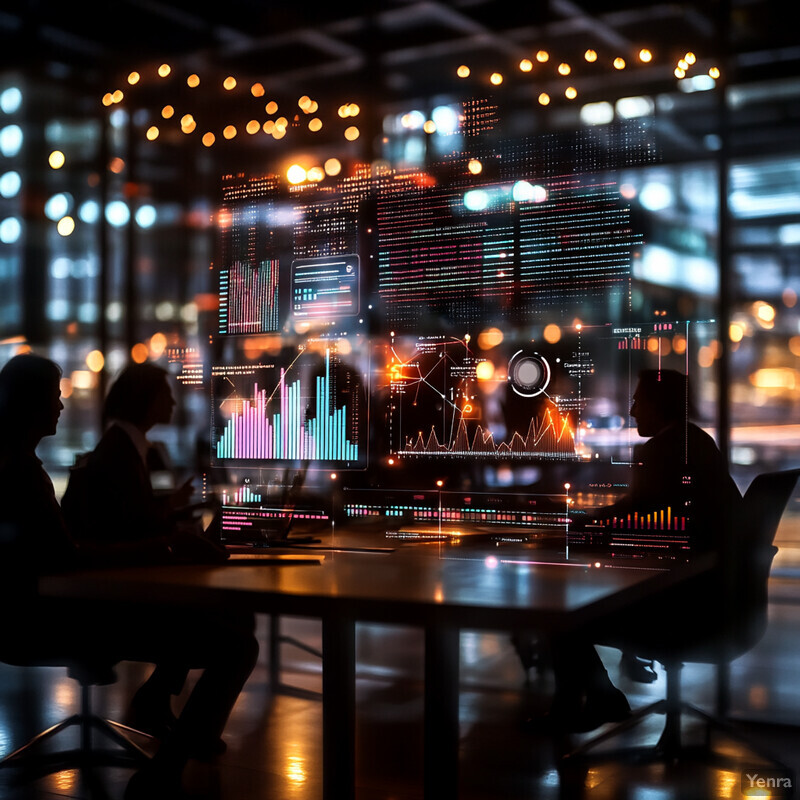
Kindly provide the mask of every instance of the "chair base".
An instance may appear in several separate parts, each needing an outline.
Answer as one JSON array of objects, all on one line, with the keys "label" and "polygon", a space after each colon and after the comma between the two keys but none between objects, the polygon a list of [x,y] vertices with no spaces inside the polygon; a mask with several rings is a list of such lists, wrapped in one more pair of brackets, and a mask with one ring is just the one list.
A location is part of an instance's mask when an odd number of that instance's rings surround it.
[{"label": "chair base", "polygon": [[516,653],[524,673],[524,680],[525,686],[531,686],[531,671],[541,672],[544,666],[544,650],[538,638],[529,632],[519,631],[512,634],[511,639],[511,643]]},{"label": "chair base", "polygon": [[[714,751],[711,739],[714,731],[743,745],[750,753],[793,778],[793,770],[770,752],[749,739],[736,725],[724,719],[716,717],[689,703],[683,702],[673,704],[663,698],[638,710],[625,720],[615,724],[596,736],[583,743],[563,757],[564,764],[616,761],[639,764],[663,763],[676,765],[680,763],[703,763],[720,768],[741,771],[742,760]],[[664,730],[656,745],[616,748],[593,752],[597,746],[629,730],[651,715],[661,713],[666,715]],[[697,717],[705,723],[705,743],[698,745],[684,744],[681,737],[681,721],[683,715]]]},{"label": "chair base", "polygon": [[[136,742],[133,737],[140,737],[147,743],[156,743],[154,737],[118,722],[90,714],[78,713],[41,732],[17,749],[0,760],[0,768],[15,767],[43,775],[69,768],[82,768],[100,766],[139,766],[151,757],[147,749]],[[78,728],[80,740],[79,747],[51,752],[41,750],[41,745],[53,739],[59,734],[72,728]],[[119,747],[97,748],[92,746],[93,732],[101,733]]]}]

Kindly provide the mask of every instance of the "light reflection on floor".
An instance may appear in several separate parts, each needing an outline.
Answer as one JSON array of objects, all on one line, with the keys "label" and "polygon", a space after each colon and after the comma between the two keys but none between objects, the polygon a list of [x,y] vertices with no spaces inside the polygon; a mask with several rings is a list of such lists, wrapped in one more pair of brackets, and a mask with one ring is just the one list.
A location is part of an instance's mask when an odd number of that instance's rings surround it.
[{"label": "light reflection on floor", "polygon": [[[461,800],[703,800],[740,797],[740,774],[733,770],[650,766],[601,765],[568,781],[558,772],[553,743],[523,731],[519,723],[530,713],[545,710],[552,683],[550,675],[533,672],[529,688],[508,636],[470,632],[462,636],[461,749]],[[229,749],[217,765],[191,764],[185,779],[190,796],[210,800],[321,800],[321,704],[306,693],[321,691],[320,662],[297,647],[283,646],[283,680],[293,691],[273,696],[268,685],[266,617],[259,620],[264,643],[260,662],[235,710],[226,733]],[[422,762],[422,636],[416,629],[360,625],[357,640],[359,664],[357,746],[358,800],[418,800],[421,796]],[[761,723],[797,724],[800,719],[800,692],[796,680],[800,641],[800,582],[783,579],[774,582],[770,628],[759,646],[733,664],[733,716]],[[63,671],[48,669],[27,670],[0,665],[0,752],[6,752],[52,721],[54,711],[46,705],[55,698],[66,712],[77,696],[65,688]],[[61,772],[25,787],[15,786],[11,770],[0,771],[0,800],[49,800],[91,797],[85,781],[77,771]],[[748,723],[748,733],[800,769],[800,729]],[[117,716],[144,673],[138,666],[123,665],[117,685],[97,690],[98,706]],[[618,677],[618,651],[600,648],[610,672],[636,708],[663,695],[664,677],[651,685],[634,684]],[[684,698],[710,709],[713,696],[713,670],[706,665],[684,667]],[[314,647],[320,647],[320,626],[316,620],[284,619],[282,629]],[[655,743],[663,725],[663,716],[642,722],[625,740],[628,744]],[[120,799],[131,770],[105,769],[100,774],[111,800]]]}]

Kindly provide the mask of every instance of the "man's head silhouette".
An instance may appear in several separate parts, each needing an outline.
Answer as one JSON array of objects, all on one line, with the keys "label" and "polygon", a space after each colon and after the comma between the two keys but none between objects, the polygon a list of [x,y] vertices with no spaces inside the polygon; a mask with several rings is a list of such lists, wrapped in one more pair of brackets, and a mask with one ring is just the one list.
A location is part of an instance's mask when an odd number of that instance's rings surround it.
[{"label": "man's head silhouette", "polygon": [[678,371],[669,369],[651,369],[640,372],[629,415],[636,419],[638,432],[642,436],[650,438],[671,423],[686,420],[691,414],[692,407],[690,401],[688,377]]}]

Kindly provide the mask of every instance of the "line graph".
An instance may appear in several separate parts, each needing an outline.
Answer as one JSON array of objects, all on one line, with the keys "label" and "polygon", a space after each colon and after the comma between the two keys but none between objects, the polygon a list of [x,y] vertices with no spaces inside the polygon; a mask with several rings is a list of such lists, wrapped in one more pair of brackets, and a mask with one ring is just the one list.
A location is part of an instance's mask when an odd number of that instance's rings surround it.
[{"label": "line graph", "polygon": [[[572,459],[576,457],[574,429],[569,417],[546,392],[551,370],[547,362],[540,354],[526,358],[523,372],[532,380],[530,365],[536,364],[541,385],[531,392],[527,419],[515,429],[496,417],[497,399],[489,396],[500,390],[510,389],[517,392],[518,368],[506,369],[499,377],[491,362],[475,354],[468,334],[462,338],[444,337],[420,337],[412,343],[392,341],[388,354],[387,374],[390,398],[388,420],[393,453],[404,457],[507,459]],[[519,364],[521,350],[513,355]]]},{"label": "line graph", "polygon": [[426,439],[419,433],[413,443],[408,442],[403,454],[420,454],[433,455],[440,453],[462,456],[481,455],[487,456],[520,457],[546,456],[557,457],[569,457],[575,454],[574,433],[570,427],[568,418],[551,409],[547,410],[541,418],[531,418],[527,433],[523,436],[516,430],[508,440],[496,443],[492,432],[478,424],[470,441],[466,421],[460,419],[456,435],[451,445],[440,443],[433,427]]}]

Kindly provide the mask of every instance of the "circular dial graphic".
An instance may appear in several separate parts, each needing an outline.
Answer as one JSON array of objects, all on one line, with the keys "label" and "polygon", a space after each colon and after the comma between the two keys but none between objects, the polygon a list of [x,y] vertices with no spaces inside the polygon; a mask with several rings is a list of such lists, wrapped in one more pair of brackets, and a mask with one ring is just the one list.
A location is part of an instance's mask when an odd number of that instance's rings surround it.
[{"label": "circular dial graphic", "polygon": [[519,350],[510,358],[508,366],[508,380],[514,392],[523,397],[534,397],[544,392],[549,383],[551,374],[549,365],[545,358],[537,353]]}]

